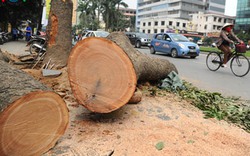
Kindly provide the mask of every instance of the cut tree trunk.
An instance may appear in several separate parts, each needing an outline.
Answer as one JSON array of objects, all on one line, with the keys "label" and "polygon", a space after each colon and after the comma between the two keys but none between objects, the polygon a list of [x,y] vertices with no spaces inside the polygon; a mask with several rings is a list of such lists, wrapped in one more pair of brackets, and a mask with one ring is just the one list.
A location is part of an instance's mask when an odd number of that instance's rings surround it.
[{"label": "cut tree trunk", "polygon": [[49,19],[47,29],[48,42],[47,47],[47,51],[43,63],[47,63],[51,58],[51,64],[55,64],[55,68],[59,69],[66,66],[69,55],[72,45],[72,22],[73,4],[71,0],[52,0],[51,3],[51,7],[49,15]]},{"label": "cut tree trunk", "polygon": [[0,80],[0,140],[0,156],[9,155],[17,156],[36,155],[40,155],[46,152],[53,147],[58,140],[64,133],[67,127],[69,119],[68,110],[65,103],[61,97],[50,89],[24,72],[11,66],[3,61],[0,61],[0,71],[1,75]]},{"label": "cut tree trunk", "polygon": [[137,81],[136,78],[136,74],[132,63],[122,49],[113,42],[103,38],[97,38],[91,37],[83,40],[77,43],[72,50],[69,58],[68,65],[68,71],[69,79],[72,91],[79,103],[84,105],[88,109],[94,112],[107,113],[117,109],[126,104],[133,94],[135,90]]},{"label": "cut tree trunk", "polygon": [[74,47],[71,52],[68,63],[68,74],[71,87],[74,95],[80,104],[81,104],[91,111],[101,113],[107,113],[115,110],[126,104],[132,97],[137,85],[137,81],[143,82],[144,81],[158,81],[165,78],[172,71],[177,71],[174,65],[168,61],[154,58],[152,58],[135,50],[124,33],[111,33],[108,39],[91,37],[78,42]]},{"label": "cut tree trunk", "polygon": [[106,38],[114,42],[120,47],[121,47],[131,60],[135,69],[137,77],[139,83],[142,82],[152,82],[161,80],[167,77],[170,72],[173,71],[178,72],[174,64],[173,64],[167,60],[158,58],[154,58],[147,55],[136,50],[131,44],[129,40],[126,35],[122,32],[113,32]]}]

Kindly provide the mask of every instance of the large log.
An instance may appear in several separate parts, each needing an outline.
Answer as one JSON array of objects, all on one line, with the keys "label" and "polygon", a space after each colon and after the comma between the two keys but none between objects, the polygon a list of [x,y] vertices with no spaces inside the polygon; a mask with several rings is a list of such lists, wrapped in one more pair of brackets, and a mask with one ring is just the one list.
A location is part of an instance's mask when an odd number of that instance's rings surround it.
[{"label": "large log", "polygon": [[69,79],[72,91],[78,102],[91,111],[101,113],[107,113],[115,110],[126,104],[130,99],[132,97],[137,85],[137,81],[141,82],[148,81],[158,81],[166,77],[172,71],[177,71],[174,65],[168,61],[150,57],[135,50],[124,33],[120,33],[111,33],[108,37],[108,39],[91,37],[83,40],[77,43],[72,50],[68,62],[68,71]]},{"label": "large log", "polygon": [[133,64],[134,68],[136,72],[137,78],[139,82],[143,82],[148,81],[148,82],[157,81],[161,80],[167,77],[170,72],[173,71],[178,72],[174,64],[173,64],[167,60],[158,58],[154,58],[147,55],[136,50],[131,44],[126,35],[122,32],[113,32],[106,38],[114,42],[120,47],[121,47],[131,60]]},{"label": "large log", "polygon": [[68,62],[68,71],[69,79],[72,91],[77,101],[88,109],[94,112],[105,113],[110,112],[119,108],[128,102],[128,101],[132,96],[135,90],[137,81],[136,78],[136,74],[132,63],[122,49],[113,42],[103,38],[93,38],[95,37],[85,39],[77,43],[72,50]]},{"label": "large log", "polygon": [[68,124],[69,118],[68,110],[65,103],[61,97],[50,89],[24,72],[15,68],[0,60],[0,72],[1,74],[0,79],[1,83],[0,84],[0,156],[9,155],[16,156],[37,155],[41,155],[53,147],[58,140],[64,133]]}]

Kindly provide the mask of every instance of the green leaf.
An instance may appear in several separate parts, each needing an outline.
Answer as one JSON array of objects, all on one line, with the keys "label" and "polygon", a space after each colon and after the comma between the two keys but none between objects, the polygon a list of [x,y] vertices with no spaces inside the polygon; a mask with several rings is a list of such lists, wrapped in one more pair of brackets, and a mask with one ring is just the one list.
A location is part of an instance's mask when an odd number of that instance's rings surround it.
[{"label": "green leaf", "polygon": [[190,144],[192,144],[196,141],[190,140],[189,139],[187,143]]},{"label": "green leaf", "polygon": [[164,147],[164,142],[158,142],[155,146],[157,150],[162,150]]}]

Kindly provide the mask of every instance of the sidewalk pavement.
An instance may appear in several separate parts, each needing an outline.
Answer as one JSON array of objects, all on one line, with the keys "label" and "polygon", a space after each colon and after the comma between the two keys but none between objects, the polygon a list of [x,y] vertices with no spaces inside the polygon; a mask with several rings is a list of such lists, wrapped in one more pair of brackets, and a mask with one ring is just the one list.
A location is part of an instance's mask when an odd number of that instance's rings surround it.
[{"label": "sidewalk pavement", "polygon": [[5,43],[1,45],[0,46],[1,51],[4,51],[2,52],[6,51],[12,54],[19,56],[29,54],[29,47],[26,47],[26,43],[28,43],[24,40],[19,40],[17,41],[10,41]]}]

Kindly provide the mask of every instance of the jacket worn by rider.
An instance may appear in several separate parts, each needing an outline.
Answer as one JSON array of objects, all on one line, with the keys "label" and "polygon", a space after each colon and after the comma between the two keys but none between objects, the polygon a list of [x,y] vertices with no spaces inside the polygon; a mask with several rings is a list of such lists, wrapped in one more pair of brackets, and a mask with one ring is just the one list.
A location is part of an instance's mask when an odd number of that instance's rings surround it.
[{"label": "jacket worn by rider", "polygon": [[217,42],[216,43],[217,47],[221,46],[222,44],[224,45],[228,45],[234,41],[241,42],[241,41],[233,32],[233,31],[228,32],[224,30],[222,30],[220,34],[220,36]]}]

